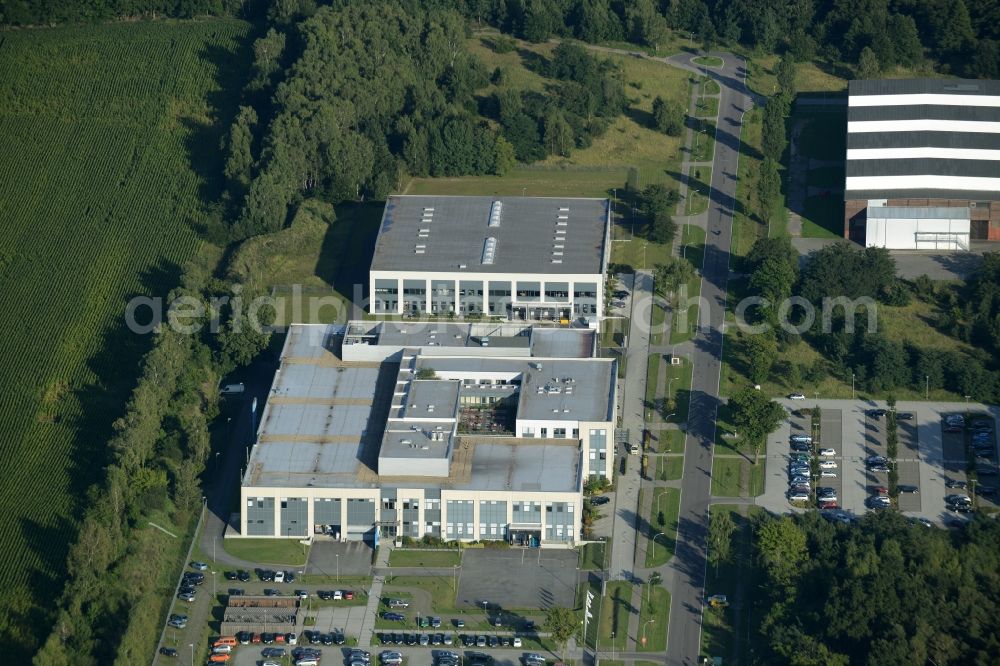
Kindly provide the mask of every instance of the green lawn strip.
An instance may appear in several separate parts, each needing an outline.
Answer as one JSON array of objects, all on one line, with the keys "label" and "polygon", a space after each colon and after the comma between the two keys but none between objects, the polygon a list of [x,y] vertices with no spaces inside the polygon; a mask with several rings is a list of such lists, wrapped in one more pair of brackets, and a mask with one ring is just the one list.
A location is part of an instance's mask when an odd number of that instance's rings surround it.
[{"label": "green lawn strip", "polygon": [[843,202],[835,193],[829,196],[812,196],[805,199],[804,212],[802,216],[803,225],[802,230],[802,237],[823,238],[843,238]]},{"label": "green lawn strip", "polygon": [[715,445],[718,453],[750,453],[751,449],[748,442],[734,435],[736,428],[732,423],[732,419],[728,403],[724,403],[719,405],[716,422],[716,434]]},{"label": "green lawn strip", "polygon": [[705,119],[696,119],[693,135],[693,144],[690,157],[690,162],[711,162],[714,154],[714,150],[716,127],[715,123]]},{"label": "green lawn strip", "polygon": [[701,650],[702,654],[712,657],[721,657],[725,664],[732,652],[733,638],[731,619],[735,610],[731,608],[717,608],[705,607],[703,615]]},{"label": "green lawn strip", "polygon": [[[640,612],[640,639],[637,644],[637,650],[647,652],[664,652],[666,647],[666,639],[670,606],[670,594],[666,589],[660,586],[653,586],[645,585],[643,591],[643,597]],[[642,641],[643,635],[646,640]]]},{"label": "green lawn strip", "polygon": [[703,85],[702,93],[706,95],[716,95],[720,94],[721,90],[719,83],[713,79],[702,77]]},{"label": "green lawn strip", "polygon": [[736,257],[744,257],[759,236],[764,234],[764,226],[757,216],[755,204],[761,161],[756,155],[760,154],[762,127],[761,112],[755,109],[745,115],[740,131],[741,147],[738,166],[737,197],[733,225],[733,235],[731,253]]},{"label": "green lawn strip", "polygon": [[661,244],[646,240],[638,235],[634,240],[615,242],[612,246],[612,263],[630,266],[635,269],[652,269],[656,264],[663,263],[672,255],[672,244]]},{"label": "green lawn strip", "polygon": [[651,508],[651,515],[649,519],[649,533],[645,536],[650,540],[647,546],[645,567],[656,567],[667,563],[674,553],[676,542],[676,535],[680,496],[680,490],[675,488],[660,488],[655,488]]},{"label": "green lawn strip", "polygon": [[695,112],[695,116],[699,118],[707,118],[714,119],[717,117],[719,108],[719,98],[714,96],[699,96],[696,101]]},{"label": "green lawn strip", "polygon": [[[683,359],[679,365],[668,364],[666,371],[666,381],[669,389],[664,398],[663,409],[667,411],[663,416],[670,416],[668,421],[674,423],[683,423],[687,421],[689,409],[692,367],[687,359]],[[679,452],[683,452],[682,446]]]},{"label": "green lawn strip", "polygon": [[444,178],[413,178],[405,190],[406,194],[472,195],[478,196],[505,195],[549,196],[607,197],[614,188],[623,188],[627,180],[627,167],[565,169],[518,168],[503,176],[471,176]]},{"label": "green lawn strip", "polygon": [[699,301],[701,286],[700,271],[704,262],[705,232],[700,226],[688,224],[682,227],[681,248],[681,256],[691,263],[697,273],[686,283],[675,297],[678,305],[671,323],[670,344],[678,344],[691,338],[696,327],[699,314]]},{"label": "green lawn strip", "polygon": [[631,610],[632,584],[624,581],[607,582],[606,589],[606,597],[601,601],[599,593],[593,602],[600,608],[600,623],[599,628],[600,648],[605,651],[613,646],[619,650],[624,649],[627,641],[629,615]]},{"label": "green lawn strip", "polygon": [[458,552],[454,550],[437,550],[423,549],[405,550],[395,549],[390,553],[389,562],[390,567],[452,567],[460,563],[460,557]]},{"label": "green lawn strip", "polygon": [[656,479],[663,481],[677,480],[681,478],[683,470],[683,456],[662,456],[657,459],[657,464]]},{"label": "green lawn strip", "polygon": [[[653,450],[657,453],[676,453],[680,454],[684,453],[684,433],[677,429],[652,430],[653,444]],[[668,366],[668,378],[670,369]],[[679,417],[684,418],[683,413]]]},{"label": "green lawn strip", "polygon": [[688,188],[685,203],[685,215],[694,215],[702,213],[707,210],[710,197],[710,187],[712,172],[711,167],[703,166],[691,166],[688,172]]},{"label": "green lawn strip", "polygon": [[693,62],[698,65],[711,68],[716,67],[721,67],[724,65],[722,58],[715,56],[698,56],[693,59]]},{"label": "green lawn strip", "polygon": [[765,463],[764,450],[762,450],[760,455],[757,459],[756,464],[749,464],[750,470],[748,482],[749,486],[747,493],[749,497],[756,497],[763,494],[765,487]]},{"label": "green lawn strip", "polygon": [[618,347],[624,345],[624,341],[630,330],[630,319],[624,318],[607,318],[602,321],[601,330],[601,343],[602,347]]},{"label": "green lawn strip", "polygon": [[663,336],[663,329],[666,311],[658,302],[654,302],[651,315],[651,323],[650,346],[661,344]]},{"label": "green lawn strip", "polygon": [[645,397],[645,406],[647,410],[653,410],[656,406],[656,398],[659,370],[661,359],[661,354],[649,354],[647,362],[646,388]]},{"label": "green lawn strip", "polygon": [[713,462],[712,479],[712,495],[719,497],[739,497],[744,496],[740,486],[740,478],[742,470],[742,463],[746,462],[741,458],[723,457],[715,457]]},{"label": "green lawn strip", "polygon": [[584,544],[581,548],[580,559],[580,566],[582,570],[603,570],[605,562],[605,544],[596,542]]},{"label": "green lawn strip", "polygon": [[426,592],[430,595],[432,608],[439,613],[459,611],[455,606],[456,591],[454,585],[454,580],[452,576],[391,576],[386,579],[384,588],[387,592],[395,589],[404,588],[418,589]]},{"label": "green lawn strip", "polygon": [[232,556],[248,561],[266,564],[301,566],[306,563],[308,554],[308,547],[293,539],[232,538],[223,540],[218,544],[218,548],[223,549]]}]

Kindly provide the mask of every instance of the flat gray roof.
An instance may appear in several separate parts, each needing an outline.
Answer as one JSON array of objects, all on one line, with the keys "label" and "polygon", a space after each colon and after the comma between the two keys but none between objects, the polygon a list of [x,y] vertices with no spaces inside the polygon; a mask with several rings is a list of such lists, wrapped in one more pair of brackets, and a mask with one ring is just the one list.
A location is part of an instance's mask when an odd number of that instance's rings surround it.
[{"label": "flat gray roof", "polygon": [[993,80],[967,79],[876,79],[874,80],[853,80],[849,82],[848,87],[849,95],[929,94],[991,95],[1000,95],[1000,81]]},{"label": "flat gray roof", "polygon": [[[406,422],[399,421],[389,423],[383,437],[380,453],[380,457],[423,459],[444,458],[449,452],[453,425],[429,422]],[[430,435],[435,432],[440,434],[441,438],[436,440]]]},{"label": "flat gray roof", "polygon": [[358,480],[361,452],[361,441],[348,443],[323,443],[315,441],[299,441],[278,440],[258,442],[255,446],[244,482],[244,486],[271,487],[310,487],[361,486]]},{"label": "flat gray roof", "polygon": [[529,366],[523,374],[517,414],[518,419],[538,420],[606,421],[610,419],[612,382],[612,362],[550,360],[546,359],[539,370]]},{"label": "flat gray roof", "polygon": [[966,220],[970,219],[970,209],[957,207],[906,207],[874,206],[867,209],[867,217],[875,219],[951,219]]},{"label": "flat gray roof", "polygon": [[425,380],[415,379],[410,382],[404,418],[411,419],[428,418],[432,419],[453,418],[457,412],[460,382],[456,380]]},{"label": "flat gray roof", "polygon": [[[461,323],[416,322],[384,322],[379,326],[378,345],[410,347],[434,346],[457,347],[480,347],[483,336],[474,334],[477,325]],[[490,347],[518,348],[528,348],[530,340],[530,335],[505,335],[500,326],[486,328],[488,334]],[[488,328],[496,328],[497,332],[492,332]]]},{"label": "flat gray roof", "polygon": [[470,478],[467,483],[456,484],[456,488],[479,490],[496,490],[570,492],[577,490],[580,451],[574,446],[538,444],[530,445],[477,443],[473,452]]},{"label": "flat gray roof", "polygon": [[584,358],[590,358],[593,354],[596,331],[588,329],[571,329],[539,328],[532,329],[531,342],[531,355],[535,357]]},{"label": "flat gray roof", "polygon": [[546,358],[518,359],[419,357],[417,367],[430,367],[439,372],[496,372],[522,375],[517,415],[518,419],[537,420],[607,421],[610,417],[614,372],[612,359],[550,359]]},{"label": "flat gray roof", "polygon": [[[605,246],[609,207],[609,200],[592,198],[494,197],[460,196],[417,196],[398,195],[388,197],[371,266],[372,271],[398,271],[539,274],[602,274],[604,269]],[[491,226],[491,213],[495,201],[501,203],[497,226]],[[496,240],[491,260],[486,256],[490,237]]]}]

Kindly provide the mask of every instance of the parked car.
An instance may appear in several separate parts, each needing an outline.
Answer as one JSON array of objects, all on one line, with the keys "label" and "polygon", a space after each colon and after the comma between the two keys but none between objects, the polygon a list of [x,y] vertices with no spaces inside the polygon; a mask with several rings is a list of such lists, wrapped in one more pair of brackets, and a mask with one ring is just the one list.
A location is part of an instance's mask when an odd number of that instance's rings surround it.
[{"label": "parked car", "polygon": [[161,647],[159,650],[159,654],[168,657],[174,658],[179,656],[178,650],[174,648],[166,647]]},{"label": "parked car", "polygon": [[820,469],[834,469],[838,467],[837,462],[830,460],[826,460],[818,462]]},{"label": "parked car", "polygon": [[790,442],[808,443],[812,443],[813,439],[811,436],[803,434],[794,434],[790,436]]},{"label": "parked car", "polygon": [[391,612],[384,612],[382,618],[388,621],[396,621],[400,622],[405,621],[405,616],[399,613]]},{"label": "parked car", "polygon": [[793,400],[805,400],[806,398],[804,394],[798,393],[792,393],[787,396],[788,399]]},{"label": "parked car", "polygon": [[819,450],[818,455],[822,457],[829,457],[836,456],[836,451],[831,448],[823,448]]},{"label": "parked car", "polygon": [[192,568],[198,571],[205,571],[209,568],[207,564],[203,562],[197,561],[193,561],[189,564]]},{"label": "parked car", "polygon": [[914,414],[910,412],[901,412],[897,414],[897,419],[902,420],[911,420],[914,418]]},{"label": "parked car", "polygon": [[823,470],[819,473],[821,478],[837,478],[837,472],[830,470]]},{"label": "parked car", "polygon": [[945,483],[946,487],[949,488],[966,489],[968,486],[967,482],[954,479],[947,479]]},{"label": "parked car", "polygon": [[603,495],[598,495],[600,496],[595,496],[590,499],[591,506],[600,506],[606,504],[610,502],[610,497]]},{"label": "parked car", "polygon": [[797,491],[788,493],[788,501],[809,501],[809,494],[804,492]]},{"label": "parked car", "polygon": [[809,444],[797,442],[790,443],[790,448],[792,451],[803,452],[807,452],[811,450],[811,446]]},{"label": "parked car", "polygon": [[194,593],[190,592],[183,592],[177,595],[177,597],[179,600],[187,602],[194,602],[196,597]]},{"label": "parked car", "polygon": [[395,609],[403,609],[408,608],[409,602],[405,600],[401,599],[389,599],[387,602],[387,607]]},{"label": "parked car", "polygon": [[237,580],[237,572],[233,571],[225,571],[224,576],[226,580],[233,581]]},{"label": "parked car", "polygon": [[917,485],[911,485],[904,484],[896,486],[900,493],[912,494],[916,494],[919,490]]},{"label": "parked car", "polygon": [[242,582],[246,582],[250,581],[251,577],[249,572],[244,570],[237,571],[237,579]]}]

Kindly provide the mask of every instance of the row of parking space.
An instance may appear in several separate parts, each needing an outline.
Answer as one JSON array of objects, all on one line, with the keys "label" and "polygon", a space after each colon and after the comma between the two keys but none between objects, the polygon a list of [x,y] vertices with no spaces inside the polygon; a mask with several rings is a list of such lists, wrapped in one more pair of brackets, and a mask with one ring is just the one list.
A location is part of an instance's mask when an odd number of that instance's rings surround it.
[{"label": "row of parking space", "polygon": [[841,452],[841,415],[838,409],[834,413],[822,412],[818,428],[813,428],[813,417],[810,410],[795,410],[790,417],[788,467],[789,482],[788,499],[794,504],[799,505],[816,503],[820,508],[839,509],[842,493],[842,480],[840,471],[843,463]]},{"label": "row of parking space", "polygon": [[[900,512],[923,522],[952,523],[967,518],[950,510],[945,498],[954,493],[956,484],[966,485],[969,495],[975,495],[975,506],[989,510],[1000,510],[996,439],[992,409],[978,407],[972,409],[968,426],[947,433],[947,415],[964,413],[962,406],[953,404],[907,403],[899,405],[897,416],[895,467],[897,495],[894,500],[872,500],[890,493],[886,411],[869,402],[840,400],[820,400],[822,419],[818,432],[812,432],[812,409],[790,401],[786,405],[791,411],[788,419],[771,439],[768,455],[767,486],[757,503],[775,511],[799,510],[819,506],[816,488],[825,488],[829,498],[836,497],[838,507],[850,514],[863,514],[870,508],[897,507]],[[799,460],[805,453],[812,457],[807,472],[810,493],[806,502],[789,502],[791,482],[804,471]],[[806,452],[796,452],[795,435],[816,436]],[[827,470],[818,467],[819,460],[828,460],[838,465]],[[833,449],[832,455],[814,456],[822,449]],[[981,420],[979,432],[973,428]]]}]

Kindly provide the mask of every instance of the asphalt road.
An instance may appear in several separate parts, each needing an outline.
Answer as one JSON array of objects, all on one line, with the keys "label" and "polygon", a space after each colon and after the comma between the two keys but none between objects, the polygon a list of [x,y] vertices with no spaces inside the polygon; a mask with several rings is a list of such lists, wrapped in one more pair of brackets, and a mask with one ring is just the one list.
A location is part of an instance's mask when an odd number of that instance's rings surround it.
[{"label": "asphalt road", "polygon": [[700,651],[711,479],[712,456],[719,391],[727,283],[732,232],[733,210],[736,204],[737,173],[742,117],[752,104],[745,85],[745,61],[731,54],[716,53],[724,62],[723,67],[704,69],[695,65],[690,54],[681,54],[667,59],[673,65],[706,73],[720,84],[721,94],[711,186],[712,190],[707,222],[706,249],[702,273],[700,320],[693,340],[691,397],[686,439],[676,548],[673,569],[667,648],[667,664],[695,664]]}]

